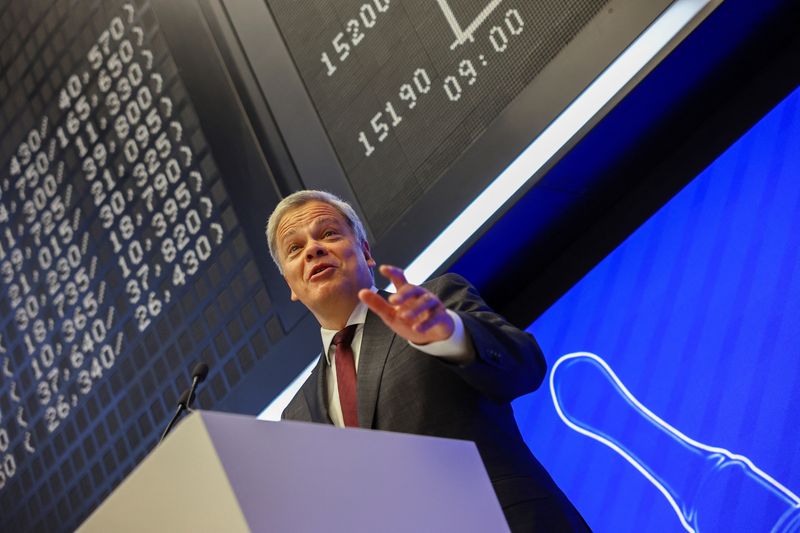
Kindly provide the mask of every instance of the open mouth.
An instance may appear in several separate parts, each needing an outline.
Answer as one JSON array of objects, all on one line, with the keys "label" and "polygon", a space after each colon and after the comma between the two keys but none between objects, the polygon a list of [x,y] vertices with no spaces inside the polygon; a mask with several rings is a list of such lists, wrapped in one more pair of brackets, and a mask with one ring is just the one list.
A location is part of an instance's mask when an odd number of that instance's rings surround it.
[{"label": "open mouth", "polygon": [[329,271],[333,269],[333,266],[328,264],[318,264],[313,267],[311,271],[309,276],[309,280],[312,280],[320,278],[326,275]]}]

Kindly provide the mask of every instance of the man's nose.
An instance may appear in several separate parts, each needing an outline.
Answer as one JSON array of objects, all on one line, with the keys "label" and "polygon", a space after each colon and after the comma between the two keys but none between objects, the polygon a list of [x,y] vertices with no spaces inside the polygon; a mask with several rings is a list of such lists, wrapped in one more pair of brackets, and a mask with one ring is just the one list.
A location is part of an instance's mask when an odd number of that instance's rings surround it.
[{"label": "man's nose", "polygon": [[323,256],[326,254],[326,250],[319,242],[311,240],[309,244],[306,249],[306,257],[309,261],[317,257]]}]

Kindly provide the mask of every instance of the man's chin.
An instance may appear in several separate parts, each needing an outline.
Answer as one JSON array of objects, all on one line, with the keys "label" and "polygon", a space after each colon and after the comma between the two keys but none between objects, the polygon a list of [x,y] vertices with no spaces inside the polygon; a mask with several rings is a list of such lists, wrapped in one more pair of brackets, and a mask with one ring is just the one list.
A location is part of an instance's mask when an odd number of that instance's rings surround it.
[{"label": "man's chin", "polygon": [[311,282],[309,286],[308,296],[317,303],[323,303],[334,302],[353,297],[357,298],[357,290],[354,295],[349,294],[352,292],[349,288],[348,284],[343,284],[341,281],[334,278],[330,278]]},{"label": "man's chin", "polygon": [[360,287],[365,283],[359,283],[340,275],[334,275],[339,273],[335,271],[332,276],[327,276],[321,279],[309,280],[305,285],[305,296],[299,300],[311,309],[319,309],[331,306],[338,307],[345,302],[358,302],[358,293],[361,288],[369,288],[371,283],[365,285],[365,287]]}]

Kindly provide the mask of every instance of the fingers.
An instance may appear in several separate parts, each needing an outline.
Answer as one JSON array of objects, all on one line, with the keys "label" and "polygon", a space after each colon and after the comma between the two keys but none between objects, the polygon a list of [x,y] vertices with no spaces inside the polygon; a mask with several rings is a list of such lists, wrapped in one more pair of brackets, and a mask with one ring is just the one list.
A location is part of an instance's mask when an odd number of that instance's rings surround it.
[{"label": "fingers", "polygon": [[413,322],[422,314],[428,312],[434,313],[441,305],[438,299],[429,294],[423,294],[423,295],[410,304],[403,307],[399,312],[399,316],[404,319]]},{"label": "fingers", "polygon": [[398,290],[396,294],[391,295],[388,300],[390,304],[395,307],[397,317],[408,322],[411,326],[415,320],[423,314],[427,312],[436,312],[441,306],[440,300],[434,295],[422,287],[409,284],[407,284]]},{"label": "fingers", "polygon": [[421,287],[409,284],[406,285],[398,289],[397,293],[390,295],[389,300],[393,305],[401,305],[409,300],[421,297],[427,292]]},{"label": "fingers", "polygon": [[390,265],[382,265],[379,269],[380,273],[392,282],[398,291],[404,286],[408,284],[408,283],[405,277],[403,269]]},{"label": "fingers", "polygon": [[396,333],[412,342],[424,344],[449,338],[454,328],[453,320],[447,313],[444,306],[437,296],[426,289],[408,282],[402,269],[389,265],[382,265],[379,269],[380,273],[391,281],[398,291],[384,300],[381,296],[366,289],[361,290],[358,295],[361,301],[380,317],[386,325]]},{"label": "fingers", "polygon": [[362,289],[358,294],[360,300],[365,303],[368,307],[386,322],[393,319],[396,312],[394,306],[393,306],[379,295],[367,289]]},{"label": "fingers", "polygon": [[377,294],[365,289],[359,291],[359,298],[374,312],[384,319],[397,319],[405,321],[410,325],[423,313],[434,312],[441,307],[441,302],[432,294],[420,287],[407,285],[398,294],[390,295],[388,302]]},{"label": "fingers", "polygon": [[436,313],[430,315],[427,319],[416,324],[413,329],[419,333],[425,333],[432,328],[439,325],[447,325],[452,332],[452,327],[448,325],[452,320],[447,313]]}]

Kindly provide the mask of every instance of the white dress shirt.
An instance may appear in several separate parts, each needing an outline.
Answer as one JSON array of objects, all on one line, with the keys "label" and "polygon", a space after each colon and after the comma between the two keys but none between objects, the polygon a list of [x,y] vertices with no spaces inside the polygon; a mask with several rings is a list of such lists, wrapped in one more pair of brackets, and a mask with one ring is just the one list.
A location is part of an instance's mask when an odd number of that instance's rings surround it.
[{"label": "white dress shirt", "polygon": [[[448,309],[445,311],[453,318],[455,326],[452,335],[447,339],[423,345],[419,345],[409,342],[411,346],[423,352],[446,360],[452,363],[463,364],[472,360],[475,356],[473,348],[465,333],[462,318],[456,313]],[[339,427],[345,427],[339,397],[334,354],[335,348],[332,344],[333,338],[339,331],[321,328],[323,347],[328,364],[326,374],[327,401],[328,413],[333,423]],[[354,324],[358,325],[351,343],[354,359],[354,363],[357,373],[365,320],[369,309],[363,302],[359,301],[347,321],[346,326]],[[377,288],[373,286],[371,290],[377,293]]]}]

